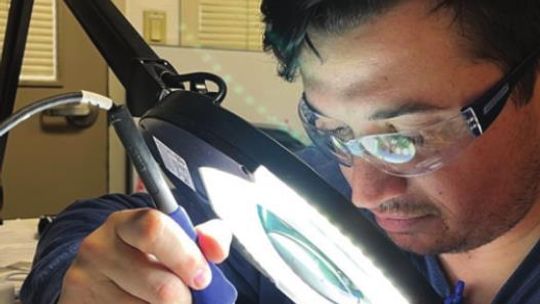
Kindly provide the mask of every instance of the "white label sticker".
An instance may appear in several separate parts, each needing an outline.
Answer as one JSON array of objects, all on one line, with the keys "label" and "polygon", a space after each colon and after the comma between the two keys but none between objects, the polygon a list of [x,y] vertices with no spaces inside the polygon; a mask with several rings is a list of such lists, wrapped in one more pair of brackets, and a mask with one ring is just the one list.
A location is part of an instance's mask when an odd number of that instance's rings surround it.
[{"label": "white label sticker", "polygon": [[165,166],[168,171],[179,179],[185,184],[190,187],[194,191],[196,191],[187,164],[184,159],[177,154],[171,149],[155,137],[153,137],[159,151],[161,157]]}]

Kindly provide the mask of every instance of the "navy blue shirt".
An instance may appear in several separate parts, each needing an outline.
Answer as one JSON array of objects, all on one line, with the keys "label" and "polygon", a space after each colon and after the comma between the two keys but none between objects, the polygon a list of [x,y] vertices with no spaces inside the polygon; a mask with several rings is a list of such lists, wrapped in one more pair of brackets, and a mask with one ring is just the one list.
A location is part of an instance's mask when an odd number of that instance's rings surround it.
[{"label": "navy blue shirt", "polygon": [[[145,194],[124,195],[116,194],[95,199],[78,201],[59,214],[53,224],[48,227],[39,242],[35,255],[32,270],[21,289],[21,298],[24,303],[55,303],[60,293],[63,276],[77,253],[81,241],[104,222],[111,213],[124,209],[150,207],[151,198]],[[292,302],[278,290],[275,286],[248,263],[238,252],[233,249],[228,259],[219,266],[239,291],[238,304],[287,304]],[[492,303],[497,304],[540,304],[540,245],[537,244],[500,290]],[[346,196],[350,197],[350,189],[340,172],[336,163],[322,155],[317,149],[309,148],[301,153],[302,158],[316,170],[330,184]],[[437,292],[444,297],[448,295],[452,289],[436,256],[420,256],[408,253],[412,261],[426,277]],[[182,202],[195,224],[209,220],[211,213],[202,199],[187,191],[177,191],[178,201]]]}]

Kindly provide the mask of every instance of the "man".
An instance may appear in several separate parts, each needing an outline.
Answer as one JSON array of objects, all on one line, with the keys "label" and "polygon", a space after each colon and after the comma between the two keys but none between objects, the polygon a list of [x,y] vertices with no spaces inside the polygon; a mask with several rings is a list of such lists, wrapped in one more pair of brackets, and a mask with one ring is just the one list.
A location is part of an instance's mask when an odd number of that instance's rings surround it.
[{"label": "man", "polygon": [[[540,47],[540,2],[529,0],[516,1],[424,0],[396,1],[264,0],[262,6],[266,24],[265,46],[276,54],[280,62],[280,74],[291,81],[298,71],[304,86],[300,113],[307,129],[321,150],[335,156],[350,188],[312,150],[306,157],[334,184],[350,195],[355,206],[369,210],[377,223],[398,246],[417,255],[412,260],[442,296],[446,296],[459,279],[465,282],[465,303],[540,303],[540,244],[540,87],[537,64]],[[112,196],[76,204],[63,213],[41,242],[33,272],[23,287],[23,300],[34,303],[49,303],[59,296],[59,303],[190,303],[187,286],[197,289],[206,285],[210,279],[201,253],[170,220],[156,212],[132,208],[148,206],[148,197],[138,195],[132,197]],[[263,293],[276,296],[269,303],[287,303],[277,291],[267,291],[272,288],[232,251],[223,268],[240,291],[240,303],[264,303]],[[215,221],[199,226],[203,252],[210,261],[220,262],[226,255],[230,238]]]}]

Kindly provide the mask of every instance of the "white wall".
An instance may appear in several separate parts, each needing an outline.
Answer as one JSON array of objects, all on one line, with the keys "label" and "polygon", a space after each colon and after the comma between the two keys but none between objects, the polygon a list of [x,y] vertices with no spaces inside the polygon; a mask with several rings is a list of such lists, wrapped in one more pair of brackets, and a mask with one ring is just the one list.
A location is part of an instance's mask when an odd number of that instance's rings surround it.
[{"label": "white wall", "polygon": [[228,87],[228,94],[223,106],[236,114],[253,123],[271,124],[287,130],[304,142],[307,141],[297,115],[296,105],[301,93],[301,82],[289,83],[277,76],[277,65],[275,59],[269,54],[260,52],[217,50],[171,47],[153,47],[159,56],[167,60],[181,73],[201,71],[213,73],[225,79]]}]

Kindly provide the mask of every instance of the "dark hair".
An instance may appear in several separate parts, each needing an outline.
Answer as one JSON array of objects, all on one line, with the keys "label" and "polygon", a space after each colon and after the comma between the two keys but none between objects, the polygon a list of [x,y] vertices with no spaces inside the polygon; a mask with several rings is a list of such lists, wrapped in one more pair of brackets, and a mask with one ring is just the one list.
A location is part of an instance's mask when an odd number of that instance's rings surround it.
[{"label": "dark hair", "polygon": [[[321,33],[340,34],[365,22],[367,19],[381,15],[386,11],[403,2],[405,0],[262,0],[261,9],[266,27],[263,43],[265,51],[273,51],[279,62],[278,74],[290,82],[295,78],[298,68],[298,58],[303,48],[307,46],[312,52],[318,53],[308,34],[308,28]],[[433,12],[443,9],[449,9],[454,15],[454,21],[459,34],[469,41],[470,52],[475,59],[488,60],[497,64],[503,71],[507,71],[516,65],[534,51],[540,47],[540,0],[433,0]],[[537,66],[536,61],[517,86],[516,91],[518,104],[527,103],[531,98],[533,92]]]}]

